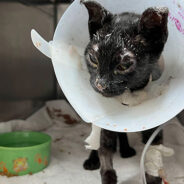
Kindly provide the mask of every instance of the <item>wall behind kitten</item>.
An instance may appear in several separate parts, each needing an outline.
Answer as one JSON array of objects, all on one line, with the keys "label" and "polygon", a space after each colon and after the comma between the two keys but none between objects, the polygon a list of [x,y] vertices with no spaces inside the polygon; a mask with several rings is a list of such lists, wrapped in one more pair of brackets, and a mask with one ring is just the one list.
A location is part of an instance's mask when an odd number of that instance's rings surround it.
[{"label": "wall behind kitten", "polygon": [[[34,26],[48,41],[52,38],[54,31],[54,24],[53,17],[54,13],[53,4],[41,6],[27,6],[17,2],[0,2],[0,40],[1,38],[0,61],[0,121],[15,118],[24,118],[41,106],[42,106],[45,100],[56,98],[57,92],[61,93],[60,97],[64,97],[60,89],[57,89],[55,75],[53,71],[52,65],[49,59],[45,57],[36,50],[32,44],[30,37],[30,31]],[[61,17],[68,5],[69,4],[60,4],[58,7],[58,19]]]}]

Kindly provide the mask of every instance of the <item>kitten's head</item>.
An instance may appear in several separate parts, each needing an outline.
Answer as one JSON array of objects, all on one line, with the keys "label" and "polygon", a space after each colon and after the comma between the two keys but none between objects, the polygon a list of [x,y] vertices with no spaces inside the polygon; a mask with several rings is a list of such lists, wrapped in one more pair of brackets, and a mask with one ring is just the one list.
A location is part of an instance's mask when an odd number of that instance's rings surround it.
[{"label": "kitten's head", "polygon": [[135,90],[144,87],[148,82],[153,66],[158,60],[164,47],[168,34],[167,28],[168,8],[149,8],[144,11],[142,15],[138,15],[133,13],[113,14],[108,11],[98,3],[90,1],[82,1],[88,11],[89,17],[88,25],[89,29],[90,41],[85,50],[85,58],[90,75],[90,81],[93,88],[98,92],[105,96],[114,96],[122,94],[125,89]]}]

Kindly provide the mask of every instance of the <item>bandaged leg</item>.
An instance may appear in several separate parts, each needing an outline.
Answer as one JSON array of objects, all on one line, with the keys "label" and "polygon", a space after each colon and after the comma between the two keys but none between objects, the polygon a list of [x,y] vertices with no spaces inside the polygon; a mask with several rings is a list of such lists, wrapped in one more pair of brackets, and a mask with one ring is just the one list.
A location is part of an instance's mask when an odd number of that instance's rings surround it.
[{"label": "bandaged leg", "polygon": [[92,130],[90,135],[89,136],[85,141],[88,145],[86,145],[86,149],[97,150],[98,150],[100,146],[100,142],[101,128],[96,126],[97,125],[92,124]]},{"label": "bandaged leg", "polygon": [[[161,178],[163,183],[165,184],[168,183],[166,177],[164,170],[163,160],[162,158],[163,156],[168,157],[172,156],[174,154],[174,150],[170,148],[166,147],[161,144],[161,145],[150,146],[150,147],[147,152],[145,158],[145,168],[147,176],[147,180],[149,180],[148,184],[150,183],[154,183],[153,180],[158,180],[159,176]],[[157,184],[156,181],[155,183]]]}]

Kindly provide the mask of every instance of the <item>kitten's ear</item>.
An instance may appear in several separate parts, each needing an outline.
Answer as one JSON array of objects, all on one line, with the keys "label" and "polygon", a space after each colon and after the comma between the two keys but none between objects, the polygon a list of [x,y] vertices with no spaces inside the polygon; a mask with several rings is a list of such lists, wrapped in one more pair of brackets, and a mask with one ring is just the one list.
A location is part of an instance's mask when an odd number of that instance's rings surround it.
[{"label": "kitten's ear", "polygon": [[84,4],[88,11],[89,17],[88,23],[90,38],[92,39],[94,34],[101,28],[102,28],[104,24],[110,22],[112,19],[113,15],[98,3],[97,2],[81,0],[81,3]]},{"label": "kitten's ear", "polygon": [[150,35],[148,34],[152,34],[153,37],[155,35],[153,34],[158,34],[160,33],[167,34],[167,30],[168,14],[169,13],[168,8],[164,7],[160,8],[156,8],[156,7],[154,8],[149,8],[144,11],[140,19],[140,22],[139,27],[140,31],[144,33],[148,36]]}]

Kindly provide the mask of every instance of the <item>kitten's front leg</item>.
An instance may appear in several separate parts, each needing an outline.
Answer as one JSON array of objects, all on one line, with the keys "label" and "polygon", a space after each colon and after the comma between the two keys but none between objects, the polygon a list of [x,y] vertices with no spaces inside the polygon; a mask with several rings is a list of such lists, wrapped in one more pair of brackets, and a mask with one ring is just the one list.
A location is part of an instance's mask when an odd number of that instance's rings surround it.
[{"label": "kitten's front leg", "polygon": [[124,158],[132,157],[132,156],[136,155],[136,151],[132,148],[129,146],[128,138],[126,133],[120,133],[118,132],[117,134],[119,139],[120,147],[120,151],[119,149],[121,157]]},{"label": "kitten's front leg", "polygon": [[117,178],[115,170],[113,168],[113,160],[112,162],[113,155],[115,151],[115,147],[117,139],[117,133],[115,132],[110,131],[102,129],[101,133],[100,146],[99,150],[98,150],[101,167],[100,173],[101,173],[102,184],[117,184]]},{"label": "kitten's front leg", "polygon": [[100,168],[100,163],[98,155],[98,151],[94,150],[92,150],[90,154],[88,159],[86,160],[85,161],[83,165],[84,169],[89,170],[95,170]]},{"label": "kitten's front leg", "polygon": [[152,176],[146,173],[146,176],[147,184],[162,184],[162,179],[159,177]]}]

